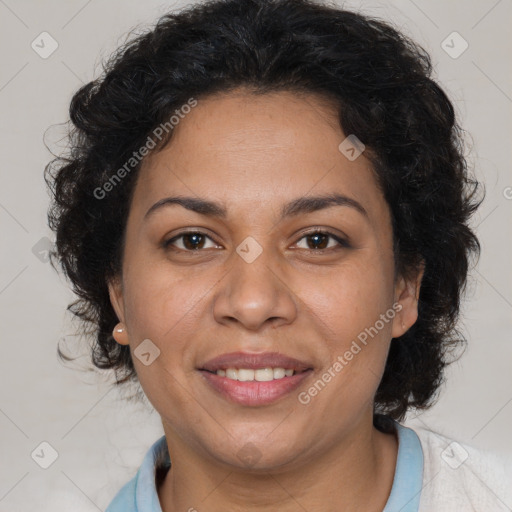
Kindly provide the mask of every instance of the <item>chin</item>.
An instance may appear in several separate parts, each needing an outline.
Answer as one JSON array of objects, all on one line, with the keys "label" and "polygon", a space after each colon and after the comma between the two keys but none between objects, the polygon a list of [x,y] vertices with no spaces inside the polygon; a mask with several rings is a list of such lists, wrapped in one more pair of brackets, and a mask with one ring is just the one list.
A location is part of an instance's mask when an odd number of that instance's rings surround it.
[{"label": "chin", "polygon": [[[221,461],[230,466],[238,468],[242,470],[268,472],[284,467],[288,464],[296,459],[298,452],[291,444],[285,444],[285,439],[270,438],[270,436],[253,436],[251,440],[248,436],[235,436],[229,438],[229,446],[226,439],[223,440],[221,446],[218,450],[214,447],[210,447],[209,451],[216,459]],[[290,441],[290,436],[286,435],[286,440]]]}]

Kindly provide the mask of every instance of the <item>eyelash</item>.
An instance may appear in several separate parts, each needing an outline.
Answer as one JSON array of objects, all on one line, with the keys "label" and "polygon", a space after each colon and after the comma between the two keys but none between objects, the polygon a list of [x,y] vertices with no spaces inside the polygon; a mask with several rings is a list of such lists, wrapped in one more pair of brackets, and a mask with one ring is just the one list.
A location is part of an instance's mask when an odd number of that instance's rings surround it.
[{"label": "eyelash", "polygon": [[[350,244],[346,240],[328,231],[318,229],[303,234],[297,243],[309,236],[318,235],[325,235],[339,243],[337,247],[333,247],[321,249],[302,249],[312,253],[317,253],[328,252],[345,248],[349,248]],[[190,253],[201,252],[203,249],[192,250],[173,247],[173,243],[179,239],[187,235],[202,235],[216,243],[212,238],[205,233],[200,231],[184,231],[169,239],[164,241],[162,245],[164,249],[169,249],[178,252],[186,252]]]}]

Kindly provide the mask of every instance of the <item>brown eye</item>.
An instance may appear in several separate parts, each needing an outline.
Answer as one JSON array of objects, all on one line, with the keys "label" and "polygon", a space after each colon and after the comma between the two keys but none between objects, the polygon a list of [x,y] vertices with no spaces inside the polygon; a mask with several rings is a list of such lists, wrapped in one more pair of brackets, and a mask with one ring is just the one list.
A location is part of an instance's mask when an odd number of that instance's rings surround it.
[{"label": "brown eye", "polygon": [[[324,231],[314,231],[303,236],[300,240],[306,240],[306,247],[300,247],[307,250],[314,251],[320,251],[334,249],[342,247],[349,247],[349,243],[337,236],[331,233]],[[332,241],[334,243],[329,243]]]},{"label": "brown eye", "polygon": [[[195,251],[203,249],[209,247],[205,247],[207,240],[214,241],[205,234],[201,232],[184,232],[164,242],[164,248],[168,248],[170,247],[174,249],[186,251]],[[215,243],[210,247],[218,247]]]}]

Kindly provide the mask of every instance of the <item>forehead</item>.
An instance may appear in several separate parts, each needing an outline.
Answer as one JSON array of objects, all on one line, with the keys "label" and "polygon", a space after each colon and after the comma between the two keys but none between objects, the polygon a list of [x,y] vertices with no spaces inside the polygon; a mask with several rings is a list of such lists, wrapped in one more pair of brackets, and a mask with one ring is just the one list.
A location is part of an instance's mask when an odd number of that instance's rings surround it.
[{"label": "forehead", "polygon": [[179,194],[214,198],[238,215],[242,212],[266,205],[274,210],[291,199],[302,196],[324,194],[336,192],[348,196],[365,205],[370,217],[376,220],[387,216],[387,206],[378,187],[369,161],[363,154],[351,162],[340,152],[339,145],[346,137],[339,125],[336,104],[318,95],[302,95],[287,91],[258,95],[242,91],[219,94],[203,99],[174,126],[172,139],[166,148],[146,159],[141,169],[132,206],[145,211],[162,198]]}]

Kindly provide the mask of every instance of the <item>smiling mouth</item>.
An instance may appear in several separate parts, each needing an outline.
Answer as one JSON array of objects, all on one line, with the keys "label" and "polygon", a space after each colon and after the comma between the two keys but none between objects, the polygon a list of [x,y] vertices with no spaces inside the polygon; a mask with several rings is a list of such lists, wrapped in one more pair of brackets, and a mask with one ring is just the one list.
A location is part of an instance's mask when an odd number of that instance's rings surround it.
[{"label": "smiling mouth", "polygon": [[248,406],[265,406],[287,397],[306,379],[313,373],[312,363],[277,352],[262,352],[258,353],[239,351],[219,355],[198,365],[197,369],[208,389],[233,404]]},{"label": "smiling mouth", "polygon": [[269,382],[274,380],[278,380],[294,376],[294,375],[308,371],[311,368],[299,371],[292,368],[274,367],[264,367],[256,369],[248,368],[234,368],[220,368],[215,371],[203,370],[204,371],[232,380],[243,382]]},{"label": "smiling mouth", "polygon": [[[293,392],[314,372],[312,368],[300,371],[278,367],[269,367],[254,369],[235,368],[219,369],[215,371],[199,370],[201,376],[209,389],[229,403],[240,406],[257,407],[267,406],[287,397],[293,396]],[[269,376],[272,370],[272,378]],[[273,377],[276,371],[276,378]]]}]

